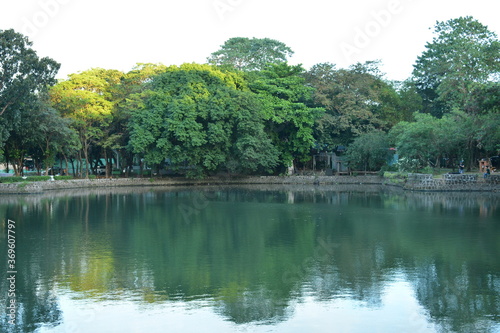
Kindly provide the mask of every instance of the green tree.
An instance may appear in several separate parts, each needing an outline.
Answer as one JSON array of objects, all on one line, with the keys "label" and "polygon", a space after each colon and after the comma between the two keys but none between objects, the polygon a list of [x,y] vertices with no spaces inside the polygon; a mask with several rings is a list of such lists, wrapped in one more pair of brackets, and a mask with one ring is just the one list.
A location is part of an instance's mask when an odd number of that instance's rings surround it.
[{"label": "green tree", "polygon": [[394,125],[401,121],[413,121],[413,114],[423,111],[423,101],[413,80],[409,79],[405,81],[400,83],[396,86],[396,90],[399,96],[399,103],[398,108],[400,111],[398,121],[394,122]]},{"label": "green tree", "polygon": [[80,73],[69,75],[69,79],[60,82],[51,89],[50,94],[53,105],[63,116],[72,119],[72,125],[78,133],[82,148],[83,157],[79,158],[80,161],[84,159],[86,167],[84,175],[89,176],[89,167],[91,164],[89,152],[92,145],[102,148],[102,144],[109,136],[108,127],[112,120],[113,111],[115,102],[113,92],[116,85],[120,83],[123,73],[115,70],[108,70],[97,68]]},{"label": "green tree", "polygon": [[305,75],[308,84],[315,88],[314,97],[315,105],[323,107],[326,111],[322,117],[316,121],[315,136],[320,147],[331,151],[336,145],[347,145],[357,136],[378,129],[387,129],[400,121],[408,118],[408,111],[400,107],[402,99],[392,85],[384,81],[378,67],[378,62],[368,62],[364,64],[359,63],[347,69],[336,69],[334,65],[329,63],[317,64]]},{"label": "green tree", "polygon": [[258,38],[252,38],[236,37],[228,40],[222,45],[220,50],[213,52],[208,59],[208,63],[221,66],[228,65],[240,70],[252,71],[264,69],[268,64],[274,64],[287,61],[289,57],[293,55],[291,48],[279,41],[267,38],[260,39]]},{"label": "green tree", "polygon": [[185,166],[189,177],[200,177],[213,172],[224,169],[232,171],[241,170],[251,172],[261,169],[269,171],[276,167],[277,151],[263,130],[262,117],[262,106],[256,97],[245,89],[245,82],[242,76],[233,72],[221,70],[209,65],[185,64],[179,67],[172,66],[162,73],[153,77],[146,90],[136,99],[131,107],[132,115],[130,121],[131,138],[130,143],[134,153],[141,153],[149,164],[158,165],[168,158],[173,165],[178,167]]},{"label": "green tree", "polygon": [[386,164],[389,157],[389,146],[387,134],[382,131],[374,131],[372,132],[364,133],[357,137],[348,147],[346,155],[351,169],[369,171],[378,171]]},{"label": "green tree", "polygon": [[[114,106],[112,113],[112,120],[108,128],[108,137],[103,143],[103,147],[115,153],[117,157],[117,163],[118,167],[126,170],[125,174],[128,176],[133,165],[134,155],[129,148],[130,135],[130,131],[128,127],[131,114],[130,110],[134,108],[134,103],[140,103],[140,93],[147,89],[147,84],[153,76],[165,71],[167,66],[161,64],[143,63],[139,63],[133,69],[122,76],[119,83],[115,82],[112,87],[112,98]],[[106,162],[107,168],[106,172],[109,173],[109,167],[112,163]]]},{"label": "green tree", "polygon": [[500,73],[500,59],[498,55],[500,51],[500,44],[495,33],[491,32],[487,27],[471,17],[467,16],[449,20],[445,22],[437,22],[434,29],[435,36],[432,42],[426,44],[426,49],[416,62],[413,73],[416,84],[424,102],[425,111],[437,116],[441,116],[455,108],[464,108],[470,98],[472,90],[479,84],[485,84]]},{"label": "green tree", "polygon": [[481,137],[480,136],[481,147],[485,152],[485,156],[490,157],[496,155],[496,156],[500,155],[500,113],[491,113],[486,115],[482,116],[483,120],[482,125],[480,129]]},{"label": "green tree", "polygon": [[397,125],[391,130],[390,134],[398,148],[399,156],[408,160],[413,160],[418,161],[419,169],[427,166],[436,167],[441,167],[444,161],[448,161],[449,167],[455,167],[460,159],[466,159],[469,171],[477,156],[477,148],[480,143],[480,129],[483,121],[462,111],[457,110],[446,114],[443,118],[438,118],[429,114],[415,113],[415,122],[402,122]]},{"label": "green tree", "polygon": [[37,99],[36,94],[45,90],[49,86],[56,82],[54,78],[60,66],[57,62],[47,57],[39,58],[34,50],[31,48],[32,44],[25,36],[12,30],[0,30],[0,117],[0,148],[8,137],[11,129],[19,120],[19,114],[23,108],[32,108]]},{"label": "green tree", "polygon": [[49,168],[53,166],[55,162],[56,154],[60,152],[64,152],[64,146],[73,144],[76,133],[71,127],[71,120],[61,117],[58,111],[51,107],[49,101],[44,99],[40,104],[37,111],[30,114],[28,116],[32,125],[28,127],[31,133],[28,134],[30,138],[33,153],[31,154],[33,157],[37,156],[48,175]]},{"label": "green tree", "polygon": [[20,122],[14,126],[6,143],[5,148],[9,161],[13,164],[16,175],[22,174],[24,161],[28,155],[32,157],[36,167],[39,171],[43,166],[46,170],[54,164],[56,154],[61,151],[64,144],[70,140],[74,134],[70,127],[70,121],[61,117],[59,113],[50,106],[49,101],[45,98],[40,98],[36,104],[31,108],[27,109],[22,109],[20,115]]},{"label": "green tree", "polygon": [[400,158],[405,158],[409,160],[413,160],[418,161],[418,168],[422,168],[429,165],[429,161],[433,161],[436,154],[436,131],[438,127],[437,123],[438,119],[428,114],[415,114],[416,122],[402,122],[396,125],[391,131],[391,135],[397,147]]},{"label": "green tree", "polygon": [[489,82],[483,85],[478,85],[474,86],[472,90],[468,100],[464,107],[464,111],[470,114],[475,115],[482,115],[490,113],[500,113],[500,82]]},{"label": "green tree", "polygon": [[291,66],[285,63],[268,65],[265,70],[248,75],[250,89],[259,95],[263,102],[264,108],[264,118],[266,122],[266,131],[272,139],[274,144],[279,149],[281,166],[292,167],[296,161],[305,162],[310,159],[310,151],[314,144],[313,128],[315,120],[322,116],[324,109],[311,107],[311,96],[313,88],[306,86],[303,76],[304,70],[301,65]]},{"label": "green tree", "polygon": [[254,93],[246,92],[238,92],[233,99],[234,107],[233,120],[233,132],[232,145],[230,149],[228,158],[225,165],[229,171],[240,173],[254,173],[256,172],[260,174],[273,172],[278,165],[279,149],[273,142],[270,136],[265,131],[265,117],[262,113],[263,106],[261,100]]}]

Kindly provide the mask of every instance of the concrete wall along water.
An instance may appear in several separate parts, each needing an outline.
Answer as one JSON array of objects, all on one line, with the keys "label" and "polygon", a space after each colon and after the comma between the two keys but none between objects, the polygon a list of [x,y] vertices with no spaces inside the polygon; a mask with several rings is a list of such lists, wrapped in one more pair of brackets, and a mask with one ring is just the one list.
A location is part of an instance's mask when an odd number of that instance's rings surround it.
[{"label": "concrete wall along water", "polygon": [[[89,180],[85,179],[50,181],[23,183],[0,184],[0,193],[11,194],[42,193],[49,190],[57,190],[87,188],[105,188],[135,186],[147,187],[166,186],[199,186],[223,184],[227,185],[248,184],[280,184],[284,185],[291,184],[336,185],[342,184],[347,185],[381,185],[384,181],[383,177],[375,176],[291,176],[287,177],[263,176],[261,177],[229,178],[222,177],[199,180],[173,179],[122,178],[114,179],[97,179]],[[432,174],[409,174],[406,182],[396,186],[412,191],[483,191],[500,192],[500,175],[491,175],[485,179],[477,175],[459,174],[449,174],[440,179],[434,179]]]},{"label": "concrete wall along water", "polygon": [[500,175],[490,175],[485,178],[478,177],[478,174],[446,174],[442,176],[444,177],[435,179],[432,174],[408,174],[408,178],[406,183],[403,188],[407,190],[424,191],[493,191],[495,192],[500,191]]}]

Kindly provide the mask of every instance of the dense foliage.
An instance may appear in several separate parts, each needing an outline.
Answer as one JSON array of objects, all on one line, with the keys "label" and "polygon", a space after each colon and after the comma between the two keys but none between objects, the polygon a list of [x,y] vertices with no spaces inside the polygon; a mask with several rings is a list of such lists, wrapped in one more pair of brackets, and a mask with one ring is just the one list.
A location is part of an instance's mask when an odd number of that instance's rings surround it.
[{"label": "dense foliage", "polygon": [[224,169],[228,171],[250,172],[261,171],[269,172],[276,166],[278,152],[263,127],[264,110],[262,101],[245,87],[245,81],[240,74],[221,70],[209,65],[186,64],[180,67],[172,66],[153,78],[148,89],[138,96],[140,103],[131,106],[130,130],[131,134],[130,144],[134,153],[144,152],[145,161],[156,166],[168,161],[175,168],[185,168],[189,176],[201,176],[207,173]]},{"label": "dense foliage", "polygon": [[56,83],[54,77],[60,65],[50,58],[38,58],[27,38],[11,30],[0,32],[0,151],[18,175],[23,172],[28,156],[36,169],[46,171],[58,160],[72,166],[71,173],[82,176],[98,173],[105,159],[107,177],[116,171],[111,166],[127,173],[136,165],[156,173],[168,170],[195,178],[219,173],[242,174],[281,174],[291,167],[308,167],[313,153],[334,151],[339,147],[347,147],[346,159],[353,170],[378,170],[384,166],[396,149],[401,161],[415,171],[428,167],[456,167],[463,158],[470,170],[479,158],[497,155],[500,149],[500,45],[496,35],[472,17],[461,17],[436,24],[434,38],[416,60],[413,76],[404,82],[389,82],[380,71],[378,61],[354,64],[348,68],[338,68],[332,63],[320,63],[307,70],[300,65],[291,65],[286,61],[294,52],[284,43],[270,39],[231,38],[207,59],[208,64],[187,64],[170,67],[158,64],[140,64],[128,73],[98,68],[70,75],[67,79]]}]

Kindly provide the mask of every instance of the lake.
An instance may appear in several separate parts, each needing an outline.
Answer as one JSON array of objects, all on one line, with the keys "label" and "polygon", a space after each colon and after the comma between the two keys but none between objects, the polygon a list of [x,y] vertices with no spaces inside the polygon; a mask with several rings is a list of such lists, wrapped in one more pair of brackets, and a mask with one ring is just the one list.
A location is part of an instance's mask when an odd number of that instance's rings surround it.
[{"label": "lake", "polygon": [[[0,285],[0,299],[4,308],[15,298],[15,324],[9,323],[9,309],[3,310],[0,322],[2,332],[351,332],[500,332],[500,195],[488,193],[412,193],[371,186],[261,186],[209,187],[129,188],[48,192],[43,195],[0,196],[0,258],[4,272]],[[8,237],[9,224],[15,224],[15,297],[9,296]]]}]

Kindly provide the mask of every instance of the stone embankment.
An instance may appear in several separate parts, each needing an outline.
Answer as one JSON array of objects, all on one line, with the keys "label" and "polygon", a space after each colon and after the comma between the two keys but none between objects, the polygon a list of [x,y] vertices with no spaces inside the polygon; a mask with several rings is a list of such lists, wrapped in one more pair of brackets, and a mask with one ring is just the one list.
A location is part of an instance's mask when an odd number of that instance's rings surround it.
[{"label": "stone embankment", "polygon": [[354,177],[346,176],[292,176],[288,177],[268,176],[260,177],[225,177],[209,178],[201,180],[180,179],[172,178],[124,178],[102,179],[83,179],[14,183],[0,184],[0,193],[20,194],[35,193],[40,193],[51,190],[59,190],[85,188],[121,187],[138,186],[144,187],[169,186],[199,186],[223,184],[226,185],[251,184],[321,184],[325,185],[338,184],[382,184],[382,178],[374,176],[358,176]]},{"label": "stone embankment", "polygon": [[447,174],[443,175],[443,178],[433,178],[433,174],[408,174],[408,178],[403,188],[407,190],[420,191],[491,191],[495,192],[500,191],[500,175],[490,175],[486,178],[480,177],[476,174]]},{"label": "stone embankment", "polygon": [[[221,177],[196,180],[173,178],[161,178],[157,179],[139,178],[89,179],[62,180],[52,181],[0,184],[0,193],[13,194],[43,193],[44,191],[89,188],[131,187],[135,186],[144,187],[157,187],[162,186],[166,187],[183,186],[230,185],[273,184],[288,185],[341,185],[384,185],[384,178],[377,176],[290,176],[286,177],[270,176],[261,177]],[[404,182],[395,186],[414,191],[485,191],[500,192],[500,175],[492,175],[486,179],[472,175],[446,175],[441,179],[434,179],[432,175],[420,174],[409,174],[408,179]]]}]

